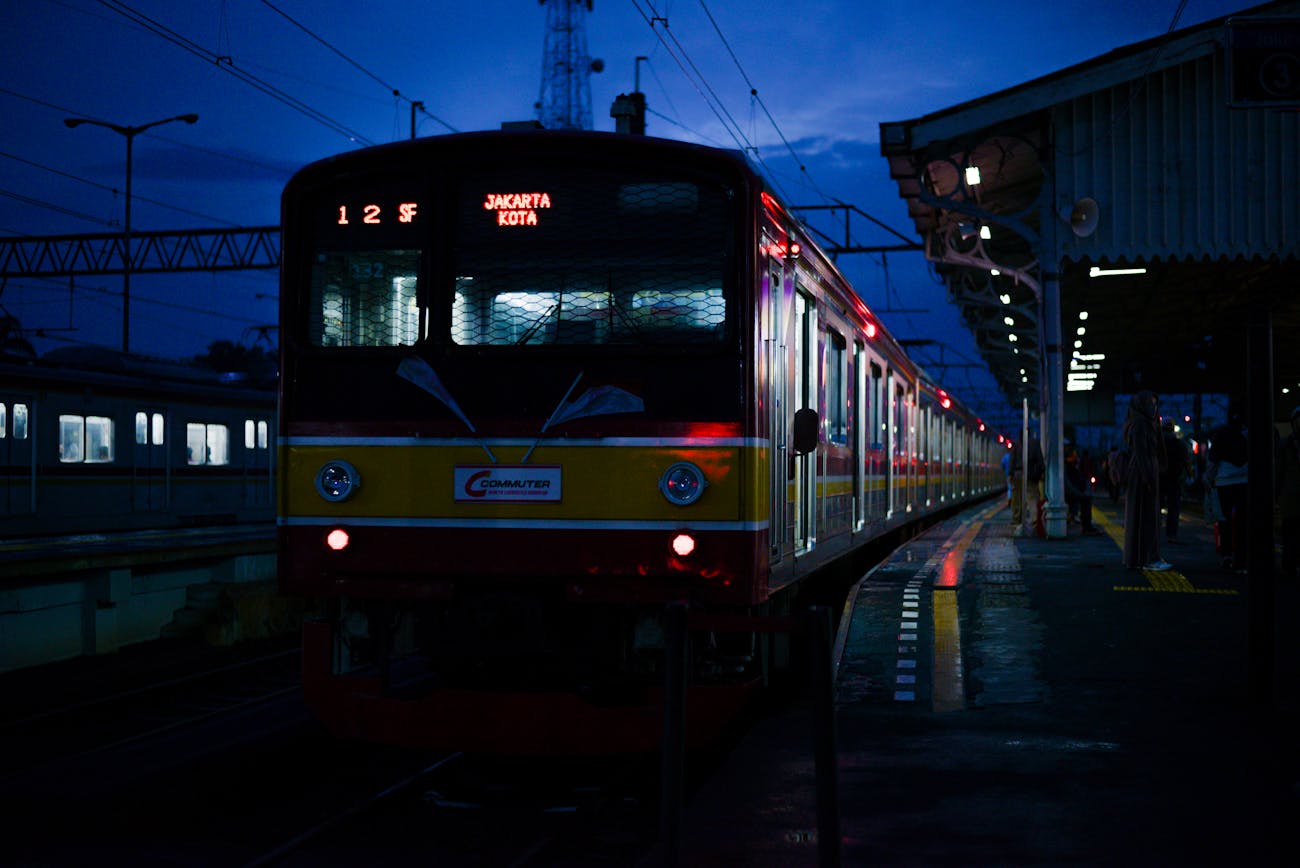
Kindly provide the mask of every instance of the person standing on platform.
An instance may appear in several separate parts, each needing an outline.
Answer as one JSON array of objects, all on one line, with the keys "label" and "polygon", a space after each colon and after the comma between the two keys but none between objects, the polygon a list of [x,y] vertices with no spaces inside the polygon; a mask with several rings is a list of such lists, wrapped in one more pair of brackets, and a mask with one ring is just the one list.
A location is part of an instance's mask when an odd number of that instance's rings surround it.
[{"label": "person standing on platform", "polygon": [[1102,532],[1092,525],[1092,490],[1089,477],[1084,473],[1077,449],[1073,446],[1067,446],[1065,453],[1064,484],[1066,501],[1072,511],[1076,511],[1079,517],[1082,535],[1096,535]]},{"label": "person standing on platform", "polygon": [[1031,434],[1028,439],[1028,447],[1027,466],[1024,473],[1025,483],[1025,509],[1023,535],[1032,536],[1038,534],[1038,522],[1042,511],[1044,498],[1043,485],[1045,473],[1045,463],[1040,440]]},{"label": "person standing on platform", "polygon": [[1000,462],[1005,477],[1008,506],[1012,506],[1012,496],[1013,492],[1011,468],[1011,447],[1008,443],[1008,448],[1003,452]]},{"label": "person standing on platform", "polygon": [[1105,460],[1104,475],[1111,501],[1118,502],[1121,489],[1119,474],[1121,459],[1121,453],[1118,443],[1111,447]]},{"label": "person standing on platform", "polygon": [[1178,538],[1182,493],[1184,481],[1191,471],[1190,455],[1184,442],[1176,436],[1174,421],[1166,418],[1162,424],[1162,438],[1167,461],[1167,466],[1160,480],[1160,504],[1166,511],[1166,541],[1172,544],[1179,544]]},{"label": "person standing on platform", "polygon": [[1020,443],[1013,441],[1009,443],[1008,453],[1010,457],[1008,462],[1011,490],[1010,494],[1013,526],[1019,526],[1023,519],[1023,505],[1024,501],[1023,492],[1024,482],[1022,448]]},{"label": "person standing on platform", "polygon": [[1300,405],[1292,411],[1290,419],[1291,432],[1279,445],[1276,460],[1277,496],[1281,522],[1282,574],[1294,578],[1300,577]]},{"label": "person standing on platform", "polygon": [[1224,553],[1222,567],[1244,574],[1247,568],[1247,549],[1249,455],[1248,436],[1244,408],[1236,400],[1230,401],[1227,423],[1212,433],[1208,453],[1209,468],[1207,474],[1216,490],[1221,511],[1224,517],[1220,530],[1221,547]]},{"label": "person standing on platform", "polygon": [[1159,480],[1166,465],[1159,423],[1158,400],[1154,393],[1144,390],[1132,396],[1123,428],[1123,437],[1127,452],[1124,477],[1125,489],[1125,529],[1123,555],[1124,564],[1127,568],[1160,571],[1170,570],[1172,565],[1162,559],[1159,544]]}]

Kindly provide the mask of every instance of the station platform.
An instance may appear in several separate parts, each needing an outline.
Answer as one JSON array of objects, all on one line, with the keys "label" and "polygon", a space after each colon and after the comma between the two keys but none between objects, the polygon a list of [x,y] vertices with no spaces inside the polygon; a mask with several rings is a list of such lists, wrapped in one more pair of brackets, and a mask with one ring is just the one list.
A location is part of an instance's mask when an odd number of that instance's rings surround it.
[{"label": "station platform", "polygon": [[[1196,515],[1183,518],[1180,544],[1162,547],[1174,570],[1162,573],[1125,569],[1121,562],[1123,504],[1096,503],[1093,520],[1105,533],[1085,537],[1073,523],[1065,540],[1016,536],[1004,500],[971,509],[915,538],[860,580],[848,602],[836,641],[839,849],[819,849],[812,713],[802,706],[758,724],[686,805],[679,860],[661,847],[642,863],[698,866],[897,865],[1300,865],[1300,655],[1296,636],[1297,588],[1279,580],[1265,616],[1276,629],[1269,658],[1260,655],[1258,624],[1266,594],[1250,592],[1258,578],[1224,571],[1213,549],[1212,531]],[[1258,674],[1257,660],[1272,660],[1272,689],[1260,690]]]}]

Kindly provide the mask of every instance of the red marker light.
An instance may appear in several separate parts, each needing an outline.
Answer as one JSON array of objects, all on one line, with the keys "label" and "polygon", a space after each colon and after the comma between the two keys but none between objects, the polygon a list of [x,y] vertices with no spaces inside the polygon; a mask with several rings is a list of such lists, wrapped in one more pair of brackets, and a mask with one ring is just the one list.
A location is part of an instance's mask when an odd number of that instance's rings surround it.
[{"label": "red marker light", "polygon": [[877,324],[868,322],[866,326],[866,334],[869,339],[876,338],[878,331]]},{"label": "red marker light", "polygon": [[672,547],[674,552],[680,557],[686,557],[694,552],[696,545],[696,541],[690,534],[682,533],[674,537],[672,541]]},{"label": "red marker light", "polygon": [[332,530],[327,536],[326,542],[330,549],[337,551],[342,551],[350,544],[350,538],[347,532],[341,528]]}]

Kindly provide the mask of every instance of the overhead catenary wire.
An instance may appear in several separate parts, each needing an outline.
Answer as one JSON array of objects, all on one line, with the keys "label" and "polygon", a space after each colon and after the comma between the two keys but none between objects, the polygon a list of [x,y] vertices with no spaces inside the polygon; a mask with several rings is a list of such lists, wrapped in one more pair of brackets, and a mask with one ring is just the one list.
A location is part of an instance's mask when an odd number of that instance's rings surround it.
[{"label": "overhead catenary wire", "polygon": [[391,92],[394,97],[401,99],[414,106],[416,110],[453,132],[459,132],[459,130],[444,120],[429,112],[422,101],[412,99],[368,69],[268,0],[262,0],[263,4],[327,49],[356,69]]},{"label": "overhead catenary wire", "polygon": [[214,65],[243,82],[309,118],[344,136],[356,144],[371,145],[376,143],[366,136],[282,90],[235,65],[233,58],[219,54],[204,47],[126,4],[117,0],[97,0],[100,4],[144,28],[155,35]]},{"label": "overhead catenary wire", "polygon": [[[121,196],[122,191],[114,187],[87,179],[7,152],[0,151],[0,158],[10,159],[47,172]],[[237,228],[242,225],[232,221],[173,205],[133,193],[133,202],[143,202],[176,212]],[[41,203],[33,199],[29,200],[16,194],[7,194],[14,198],[19,198],[48,207],[79,218],[110,226],[115,225],[114,221],[107,221],[47,203]]]}]

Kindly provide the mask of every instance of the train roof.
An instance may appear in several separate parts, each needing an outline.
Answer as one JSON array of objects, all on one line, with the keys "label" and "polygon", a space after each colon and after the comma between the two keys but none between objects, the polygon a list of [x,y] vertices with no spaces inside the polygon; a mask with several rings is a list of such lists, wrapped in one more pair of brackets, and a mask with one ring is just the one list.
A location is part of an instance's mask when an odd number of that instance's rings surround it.
[{"label": "train roof", "polygon": [[97,387],[116,392],[141,394],[148,393],[192,398],[198,401],[218,399],[225,403],[244,403],[257,404],[275,400],[276,384],[274,376],[257,378],[241,373],[225,373],[186,363],[122,353],[108,348],[86,346],[58,348],[34,359],[0,357],[0,379],[11,387]]}]

